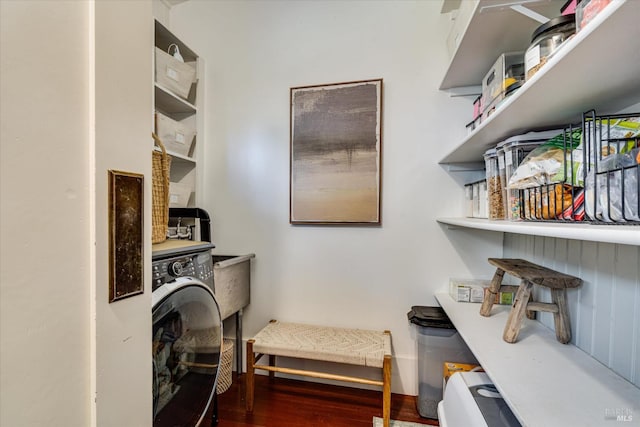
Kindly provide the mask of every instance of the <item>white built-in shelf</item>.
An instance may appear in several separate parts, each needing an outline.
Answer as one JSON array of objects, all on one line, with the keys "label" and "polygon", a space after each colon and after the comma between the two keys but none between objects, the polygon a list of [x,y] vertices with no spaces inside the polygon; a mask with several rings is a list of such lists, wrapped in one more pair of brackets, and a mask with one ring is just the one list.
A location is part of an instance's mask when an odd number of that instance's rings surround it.
[{"label": "white built-in shelf", "polygon": [[168,29],[157,20],[155,20],[155,46],[166,52],[171,44],[176,44],[178,47],[185,62],[193,62],[198,60],[198,55],[188,46],[179,39]]},{"label": "white built-in shelf", "polygon": [[[463,0],[476,3],[474,12],[466,27],[454,52],[447,70],[440,85],[440,90],[479,85],[500,54],[507,52],[524,51],[531,41],[531,35],[540,23],[510,8],[510,5],[521,3],[527,8],[548,18],[559,16],[561,7],[567,0],[509,1],[483,0]],[[461,7],[460,1],[453,1],[445,0],[443,3],[442,14]],[[458,13],[456,19],[466,19]]]},{"label": "white built-in shelf", "polygon": [[472,218],[437,218],[438,222],[451,227],[459,227],[509,233],[541,236],[608,243],[632,245],[640,245],[640,225],[605,225],[586,223],[535,222],[531,221],[494,221],[486,219]]},{"label": "white built-in shelf", "polygon": [[197,112],[197,107],[189,102],[181,98],[172,92],[157,83],[154,84],[155,92],[155,99],[156,109],[177,119],[192,115]]},{"label": "white built-in shelf", "polygon": [[168,154],[173,158],[172,162],[178,162],[190,164],[194,166],[195,166],[197,160],[193,158],[188,156],[173,152],[174,151],[167,150],[167,154]]},{"label": "white built-in shelf", "polygon": [[[172,162],[177,163],[183,163],[188,164],[194,167],[196,163],[196,159],[185,155],[174,152],[170,150],[166,150],[167,154],[172,157]],[[160,152],[161,150],[158,146],[154,147],[154,151],[156,151]]]},{"label": "white built-in shelf", "polygon": [[[607,7],[570,40],[545,65],[495,112],[442,159],[439,163],[464,163],[481,161],[483,152],[509,136],[532,130],[580,121],[581,113],[594,108],[600,113],[611,113],[640,102],[640,24],[640,0],[614,0]],[[483,29],[476,29],[470,34],[465,34],[458,51],[463,51],[459,59],[455,59],[447,74],[469,71],[460,65],[463,57],[466,64],[484,59],[487,52],[470,43],[469,47],[461,46],[477,38],[484,39]],[[501,31],[509,25],[490,30],[486,37],[490,38],[494,31]],[[479,19],[477,15],[472,18],[468,31],[474,27],[473,19]],[[482,77],[478,80],[475,73],[473,84],[479,84]],[[495,60],[491,54],[488,61]],[[509,34],[503,33],[503,37],[508,38]]]},{"label": "white built-in shelf", "polygon": [[[201,79],[197,77],[195,83],[191,85],[190,92],[186,99],[178,95],[154,79],[154,106],[155,110],[186,126],[195,124],[196,135],[190,153],[193,157],[177,153],[167,149],[167,154],[171,157],[170,177],[172,197],[174,193],[182,196],[186,191],[190,190],[187,204],[191,207],[197,203],[196,197],[197,163],[196,159],[198,147],[202,142],[202,136],[201,119],[196,116],[202,113],[195,105],[202,91]],[[171,45],[176,45],[185,63],[188,63],[195,68],[197,76],[202,76],[203,63],[197,54],[159,21],[155,20],[154,44],[157,49],[166,52],[174,52],[174,48],[169,49]]]},{"label": "white built-in shelf", "polygon": [[[627,425],[636,425],[640,400],[640,389],[635,386],[572,344],[561,344],[556,340],[555,333],[536,321],[525,319],[517,342],[513,344],[506,343],[502,338],[510,306],[494,306],[490,317],[483,317],[479,315],[480,304],[454,302],[448,294],[442,293],[435,296],[462,337],[483,367],[523,426],[532,427],[547,427]],[[631,411],[633,419],[632,423],[616,422],[615,411]]]},{"label": "white built-in shelf", "polygon": [[[474,131],[456,145],[440,162],[449,166],[475,164],[482,161],[484,152],[506,138],[519,133],[573,123],[580,123],[582,113],[595,108],[599,114],[615,112],[640,102],[640,7],[639,0],[614,0],[608,6],[560,49],[541,69]],[[518,29],[511,20],[515,12],[506,8],[484,8],[498,4],[491,0],[479,0],[478,4],[442,83],[441,88],[479,84],[484,75],[470,64],[493,60],[505,46],[494,46],[496,37],[509,38],[522,35],[523,29]],[[502,232],[632,245],[640,245],[640,227],[632,226],[565,223],[493,221],[467,218],[439,218],[439,222],[447,225]],[[468,74],[468,80],[460,80],[460,76]]]}]

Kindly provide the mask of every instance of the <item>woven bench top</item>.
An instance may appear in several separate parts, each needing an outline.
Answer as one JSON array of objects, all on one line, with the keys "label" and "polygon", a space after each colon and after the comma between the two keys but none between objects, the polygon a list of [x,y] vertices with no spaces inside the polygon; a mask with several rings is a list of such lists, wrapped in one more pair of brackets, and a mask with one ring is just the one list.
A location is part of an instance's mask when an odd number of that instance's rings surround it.
[{"label": "woven bench top", "polygon": [[273,321],[260,331],[254,338],[253,350],[264,354],[342,363],[382,368],[385,355],[391,355],[391,343],[390,334],[378,331],[330,327]]}]

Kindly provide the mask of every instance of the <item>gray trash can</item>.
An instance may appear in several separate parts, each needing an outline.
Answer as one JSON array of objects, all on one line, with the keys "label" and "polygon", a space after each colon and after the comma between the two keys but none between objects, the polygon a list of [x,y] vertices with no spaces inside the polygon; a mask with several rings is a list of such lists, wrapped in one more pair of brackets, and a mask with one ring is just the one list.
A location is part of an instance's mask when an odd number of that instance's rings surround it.
[{"label": "gray trash can", "polygon": [[418,366],[419,394],[416,400],[417,408],[420,415],[425,418],[438,419],[437,406],[443,396],[443,362],[451,362],[477,364],[477,361],[462,339],[446,314],[441,307],[413,306],[407,316],[410,322],[416,325],[416,333],[418,345]]}]

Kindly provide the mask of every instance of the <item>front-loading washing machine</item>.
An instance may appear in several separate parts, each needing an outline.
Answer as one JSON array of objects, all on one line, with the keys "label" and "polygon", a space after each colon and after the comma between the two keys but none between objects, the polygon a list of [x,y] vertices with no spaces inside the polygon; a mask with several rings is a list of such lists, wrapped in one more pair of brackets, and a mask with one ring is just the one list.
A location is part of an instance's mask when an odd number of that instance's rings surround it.
[{"label": "front-loading washing machine", "polygon": [[[221,312],[211,284],[213,266],[210,251],[213,245],[207,242],[179,241],[169,241],[163,245],[154,247],[152,268],[153,272],[152,313],[153,328],[152,332],[153,376],[153,427],[196,426],[201,425],[212,402],[214,402],[223,338]],[[217,416],[214,409],[212,424],[217,424]]]},{"label": "front-loading washing machine", "polygon": [[504,400],[487,374],[483,372],[456,372],[451,376],[446,385],[443,399],[438,405],[437,410],[440,427],[521,427],[520,423]]}]

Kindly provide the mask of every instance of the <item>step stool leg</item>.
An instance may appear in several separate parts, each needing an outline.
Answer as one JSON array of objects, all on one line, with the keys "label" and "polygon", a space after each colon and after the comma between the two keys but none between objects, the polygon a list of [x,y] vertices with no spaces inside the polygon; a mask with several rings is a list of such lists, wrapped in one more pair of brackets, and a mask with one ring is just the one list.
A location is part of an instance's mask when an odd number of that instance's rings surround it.
[{"label": "step stool leg", "polygon": [[[532,320],[536,320],[537,316],[536,311],[531,310],[527,310],[526,315],[527,318]],[[529,298],[529,302],[533,302],[533,292],[531,292]]]},{"label": "step stool leg", "polygon": [[491,313],[491,310],[495,300],[495,297],[499,292],[505,271],[499,268],[498,268],[495,273],[492,279],[490,286],[484,297],[482,305],[480,310],[480,314],[485,317],[489,317]]},{"label": "step stool leg", "polygon": [[391,402],[391,355],[385,355],[383,362],[383,427],[389,427],[390,422]]},{"label": "step stool leg", "polygon": [[551,289],[552,302],[556,304],[559,310],[554,315],[554,322],[557,341],[565,344],[571,341],[571,327],[569,314],[566,295],[566,288],[560,289]]},{"label": "step stool leg", "polygon": [[245,383],[246,391],[246,412],[253,412],[254,394],[254,383],[255,367],[254,369],[255,361],[255,355],[253,351],[253,346],[254,340],[250,338],[247,342],[246,351],[246,385]]},{"label": "step stool leg", "polygon": [[511,343],[516,342],[521,326],[523,320],[527,310],[527,306],[533,285],[533,283],[523,279],[516,294],[514,304],[509,314],[507,322],[504,330],[503,337],[504,341]]}]

